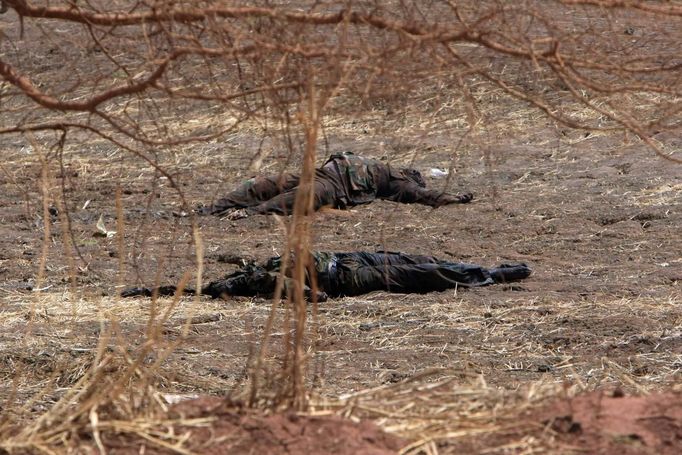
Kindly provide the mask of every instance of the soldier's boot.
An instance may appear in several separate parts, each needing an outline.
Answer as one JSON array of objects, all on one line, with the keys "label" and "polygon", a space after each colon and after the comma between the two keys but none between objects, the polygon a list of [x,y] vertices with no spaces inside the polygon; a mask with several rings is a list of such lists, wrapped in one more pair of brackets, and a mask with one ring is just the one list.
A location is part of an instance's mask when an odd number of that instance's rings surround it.
[{"label": "soldier's boot", "polygon": [[521,263],[517,264],[501,264],[497,267],[489,269],[490,275],[496,283],[505,283],[525,279],[531,275],[532,271],[525,263]]}]

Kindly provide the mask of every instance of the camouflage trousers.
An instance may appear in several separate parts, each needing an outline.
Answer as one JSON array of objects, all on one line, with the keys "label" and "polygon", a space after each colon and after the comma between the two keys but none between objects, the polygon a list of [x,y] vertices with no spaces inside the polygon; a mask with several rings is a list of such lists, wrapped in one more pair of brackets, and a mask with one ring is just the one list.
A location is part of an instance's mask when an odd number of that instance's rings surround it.
[{"label": "camouflage trousers", "polygon": [[[273,213],[283,215],[287,215],[292,213],[300,180],[300,176],[289,173],[285,173],[277,176],[257,176],[249,179],[228,195],[214,203],[206,212],[213,214],[219,214],[228,210],[246,208],[251,214],[258,214]],[[345,207],[343,188],[338,175],[319,168],[316,172],[313,184],[313,210],[317,210],[324,206],[330,206],[337,208]]]},{"label": "camouflage trousers", "polygon": [[328,279],[323,279],[319,282],[326,283],[324,291],[331,296],[354,296],[380,290],[398,293],[424,293],[462,287],[484,286],[494,283],[488,270],[477,265],[444,261],[428,256],[386,252],[369,253],[365,252],[336,253],[336,263]]}]

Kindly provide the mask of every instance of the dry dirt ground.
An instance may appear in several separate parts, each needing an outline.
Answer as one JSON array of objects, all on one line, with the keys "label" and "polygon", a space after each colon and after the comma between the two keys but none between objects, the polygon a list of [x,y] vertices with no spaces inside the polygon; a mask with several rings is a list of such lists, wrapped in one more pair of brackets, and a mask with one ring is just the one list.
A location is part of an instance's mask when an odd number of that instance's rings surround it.
[{"label": "dry dirt ground", "polygon": [[[551,436],[557,453],[644,454],[672,455],[679,453],[681,435],[682,405],[679,394],[654,394],[637,397],[624,396],[621,389],[610,392],[599,391],[553,401],[512,415],[517,422],[501,431],[484,431],[472,438],[461,438],[441,447],[451,449],[451,453],[545,453],[550,451],[536,442]],[[256,411],[241,409],[228,399],[204,397],[182,402],[172,407],[164,416],[165,421],[177,422],[173,431],[192,434],[184,448],[195,453],[227,454],[236,453],[287,454],[291,453],[387,455],[409,446],[406,440],[381,431],[376,425],[366,421],[356,422],[336,416],[322,415],[298,415],[294,413],[264,414]],[[101,440],[112,454],[128,454],[139,453],[140,447],[146,445],[148,453],[165,453],[137,436],[124,433],[118,434],[111,432]],[[81,448],[94,450],[97,444],[87,439],[81,442]],[[498,423],[504,423],[506,419],[498,419]]]},{"label": "dry dirt ground", "polygon": [[[607,358],[644,381],[674,382],[679,368],[680,334],[679,284],[682,274],[680,237],[682,178],[679,167],[652,156],[640,145],[625,146],[615,137],[582,138],[570,144],[546,139],[552,132],[544,130],[524,144],[491,144],[494,155],[489,169],[476,153],[458,158],[451,191],[470,190],[477,196],[472,204],[436,209],[381,201],[345,212],[319,213],[315,220],[315,249],[342,251],[387,249],[491,266],[506,261],[525,261],[535,270],[532,278],[519,284],[421,295],[392,295],[385,293],[333,300],[320,306],[321,321],[318,351],[324,370],[325,391],[335,393],[398,380],[428,367],[458,368],[483,374],[491,383],[510,386],[547,376],[559,379],[577,374],[583,382],[595,385],[609,376],[601,358]],[[173,216],[182,209],[163,179],[155,186],[148,171],[130,171],[122,177],[125,220],[125,285],[172,283],[194,268],[188,219]],[[106,295],[102,304],[112,312],[120,305],[143,314],[151,304],[146,300],[120,302],[116,297],[118,257],[117,238],[95,237],[100,214],[107,229],[116,230],[114,195],[118,177],[106,166],[98,167],[99,151],[66,158],[67,187],[74,240],[88,267],[75,258],[83,296]],[[14,182],[4,178],[0,269],[6,311],[28,310],[26,288],[33,286],[41,250],[42,222],[36,185],[40,167],[11,161]],[[260,299],[237,298],[222,302],[205,299],[196,311],[213,314],[217,320],[195,325],[181,360],[205,364],[193,351],[212,352],[210,365],[188,367],[187,372],[216,378],[221,390],[239,378],[231,363],[246,356],[249,340],[243,336],[261,324],[270,306]],[[283,250],[284,232],[276,217],[258,216],[233,222],[207,216],[196,219],[205,248],[204,280],[217,279],[236,267],[220,261],[223,254],[264,259]],[[250,154],[242,145],[243,157],[234,160],[230,145],[218,150],[182,175],[183,190],[191,204],[205,203],[239,182]],[[46,293],[60,295],[67,290],[68,264],[59,245],[50,245],[47,261]],[[435,151],[418,155],[418,168],[448,167],[448,144],[434,144]],[[62,313],[78,312],[85,301],[70,299],[71,303],[52,316],[52,308],[38,309],[35,331]],[[350,149],[377,157],[370,141],[338,141],[331,150]],[[61,238],[60,216],[53,217],[52,236]],[[28,191],[31,202],[28,217],[21,187]],[[197,159],[200,152],[188,151],[185,160]],[[133,332],[136,323],[123,318]],[[431,187],[445,183],[431,178]]]},{"label": "dry dirt ground", "polygon": [[[415,158],[420,170],[453,167],[449,191],[470,190],[477,196],[472,204],[436,209],[381,201],[345,212],[322,212],[315,218],[315,248],[346,251],[388,249],[492,265],[506,261],[527,261],[534,269],[533,277],[519,284],[418,295],[393,295],[385,293],[331,300],[320,306],[317,333],[309,337],[317,352],[310,364],[313,392],[332,397],[399,382],[430,369],[443,368],[436,378],[459,378],[462,385],[479,376],[490,389],[514,391],[536,381],[569,383],[586,390],[618,385],[628,392],[667,390],[679,383],[682,354],[680,283],[682,276],[681,218],[682,174],[679,167],[651,155],[636,139],[624,144],[623,137],[593,136],[546,127],[521,139],[509,136],[489,145],[490,160],[474,149],[453,155],[448,141],[422,137],[418,143],[404,143],[390,157],[399,166]],[[125,285],[177,282],[184,272],[195,270],[189,218],[173,216],[182,210],[168,182],[130,164],[113,170],[110,145],[93,144],[67,152],[64,171],[73,238],[88,267],[76,257],[78,294],[68,295],[68,262],[59,243],[64,218],[57,213],[51,220],[54,243],[49,245],[43,293],[32,293],[41,252],[42,221],[37,188],[40,170],[27,151],[15,150],[4,164],[8,172],[1,181],[3,200],[0,263],[2,301],[2,381],[15,385],[17,403],[34,396],[28,415],[42,412],[81,377],[93,357],[100,333],[115,320],[131,350],[143,343],[153,305],[149,299],[121,300],[115,296],[119,270],[119,233],[110,238],[94,236],[100,214],[108,230],[116,229],[114,194],[120,181],[125,219],[124,245]],[[241,387],[246,381],[245,365],[258,341],[269,310],[269,302],[256,298],[219,300],[183,298],[162,327],[165,340],[181,339],[185,318],[193,317],[187,337],[157,372],[158,385],[164,392],[221,395]],[[259,216],[233,222],[209,216],[196,219],[205,248],[204,279],[216,279],[235,268],[221,261],[224,254],[264,259],[283,250],[285,220]],[[173,169],[182,170],[180,185],[191,205],[208,202],[245,178],[250,156],[247,140],[236,137],[174,155]],[[351,150],[381,159],[379,139],[369,133],[330,139],[330,151]],[[274,151],[263,171],[278,171],[278,156]],[[680,418],[667,419],[678,429],[673,441],[679,449]],[[156,314],[171,306],[172,299],[159,299]],[[286,334],[278,327],[272,338],[277,346]],[[679,139],[666,137],[666,143],[680,147]],[[429,186],[445,185],[443,180],[429,179]],[[646,447],[647,436],[637,440]]]},{"label": "dry dirt ground", "polygon": [[[636,137],[561,129],[515,104],[502,104],[497,113],[510,119],[510,125],[496,125],[456,148],[461,131],[419,130],[411,120],[387,126],[380,109],[359,119],[328,119],[325,144],[320,144],[319,162],[332,152],[349,150],[400,165],[412,164],[428,175],[431,168],[450,169],[449,180],[428,178],[429,186],[475,193],[472,204],[435,209],[380,201],[344,212],[328,211],[316,214],[314,248],[341,251],[386,249],[492,266],[501,262],[526,261],[535,273],[523,283],[418,295],[396,295],[380,292],[353,298],[334,299],[320,305],[317,326],[307,335],[311,350],[309,385],[314,406],[308,416],[264,415],[212,398],[159,411],[157,439],[144,438],[114,417],[99,441],[84,423],[82,453],[106,443],[112,454],[171,449],[157,441],[191,432],[188,448],[208,452],[200,442],[210,427],[212,436],[259,453],[330,453],[329,433],[359,444],[337,444],[338,453],[385,453],[413,448],[430,453],[543,453],[550,444],[557,453],[682,453],[681,381],[682,377],[682,167],[654,156]],[[196,269],[191,217],[176,216],[184,210],[169,180],[111,144],[86,136],[67,143],[62,164],[51,160],[49,220],[43,217],[38,154],[23,139],[9,136],[0,139],[3,156],[0,173],[0,405],[5,422],[29,426],[75,388],[103,349],[135,357],[152,333],[161,347],[179,341],[177,348],[155,369],[150,382],[163,396],[226,395],[242,391],[249,378],[247,365],[260,341],[270,302],[256,298],[158,300],[117,298],[118,286],[176,282]],[[259,145],[266,151],[261,172],[279,173],[289,157],[275,141],[262,144],[256,132],[245,128],[216,142],[161,151],[158,162],[175,178],[190,207],[209,202],[250,176],[249,168]],[[204,280],[216,279],[236,269],[222,258],[236,255],[261,260],[284,251],[286,218],[259,216],[233,222],[213,217],[195,218],[204,250]],[[267,364],[276,370],[281,345],[288,336],[279,311]],[[666,152],[682,149],[681,132],[656,135]],[[124,229],[117,225],[116,191],[120,188]],[[162,356],[160,348],[144,356],[149,366]],[[114,236],[97,236],[99,217]],[[65,235],[77,248],[78,254],[65,254]],[[46,259],[45,279],[36,281],[42,257]],[[47,243],[42,242],[46,222],[52,231]],[[75,276],[75,293],[69,292],[69,276]],[[56,202],[64,190],[66,207]],[[351,418],[342,423],[330,414]],[[391,434],[377,432],[374,423]]]}]

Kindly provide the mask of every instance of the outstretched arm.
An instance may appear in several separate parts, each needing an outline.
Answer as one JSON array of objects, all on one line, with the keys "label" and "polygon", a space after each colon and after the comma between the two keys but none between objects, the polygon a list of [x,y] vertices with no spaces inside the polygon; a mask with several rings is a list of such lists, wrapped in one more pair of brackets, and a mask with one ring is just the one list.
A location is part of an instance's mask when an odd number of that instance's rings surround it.
[{"label": "outstretched arm", "polygon": [[404,180],[396,180],[390,183],[390,193],[386,196],[379,196],[383,199],[404,203],[417,203],[435,207],[458,203],[469,203],[473,198],[473,194],[469,192],[454,195],[445,193],[437,190],[430,190],[422,187],[413,182]]},{"label": "outstretched arm", "polygon": [[[177,292],[177,286],[173,285],[164,285],[155,288],[141,287],[134,287],[123,290],[120,295],[125,298],[141,296],[144,297],[151,297],[156,294],[158,296],[174,296]],[[207,295],[213,298],[218,298],[227,295],[244,295],[237,293],[230,285],[229,280],[224,279],[214,281],[209,283],[202,288],[202,294]],[[195,295],[197,290],[187,287],[183,289],[183,294],[188,295]]]},{"label": "outstretched arm", "polygon": [[[152,297],[156,290],[156,295],[161,296],[171,296],[175,295],[177,291],[177,287],[173,285],[164,285],[157,288],[136,287],[130,288],[124,290],[119,294],[124,298],[140,296],[147,297]],[[184,288],[183,293],[188,294],[194,294],[196,290]]]},{"label": "outstretched arm", "polygon": [[[253,292],[245,292],[235,288],[228,283],[228,280],[219,280],[211,282],[202,289],[202,294],[215,298],[231,295],[237,295],[252,296],[257,295]],[[120,295],[125,298],[141,296],[146,297],[152,297],[156,291],[156,296],[171,296],[175,295],[177,291],[177,287],[173,285],[164,285],[157,288],[134,287],[122,291]],[[323,302],[328,299],[328,295],[323,291],[319,290],[314,292],[308,286],[304,286],[304,293],[306,300],[311,301]],[[192,295],[196,294],[196,290],[189,288],[184,288],[183,293],[187,295]],[[271,292],[267,289],[262,295],[269,298],[273,297]],[[286,282],[285,287],[292,284]]]}]

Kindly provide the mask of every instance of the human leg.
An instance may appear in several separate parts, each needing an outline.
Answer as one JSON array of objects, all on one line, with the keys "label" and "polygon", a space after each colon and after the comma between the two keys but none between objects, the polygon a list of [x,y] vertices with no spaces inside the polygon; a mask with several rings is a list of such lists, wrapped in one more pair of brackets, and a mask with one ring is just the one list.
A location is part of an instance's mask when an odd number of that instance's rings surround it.
[{"label": "human leg", "polygon": [[460,263],[425,263],[421,264],[388,265],[376,266],[362,266],[355,268],[342,267],[338,270],[336,287],[334,294],[350,296],[363,294],[378,290],[400,293],[424,293],[444,290],[460,286],[465,287],[483,286],[495,283],[488,270],[477,265]]},{"label": "human leg", "polygon": [[521,280],[527,278],[533,271],[524,263],[520,263],[518,264],[502,264],[497,267],[489,269],[490,275],[496,283],[506,283]]},{"label": "human leg", "polygon": [[[296,186],[258,205],[245,209],[244,214],[247,216],[251,214],[259,214],[274,213],[282,215],[287,215],[292,214],[296,199],[296,194],[300,187]],[[325,179],[316,178],[313,187],[313,211],[317,211],[324,206],[337,206],[337,196],[333,184]]]},{"label": "human leg", "polygon": [[233,191],[213,204],[207,211],[211,214],[220,214],[230,209],[255,206],[273,198],[282,193],[290,190],[298,185],[299,178],[296,174],[284,173],[286,174],[267,176],[257,176],[247,180]]}]

